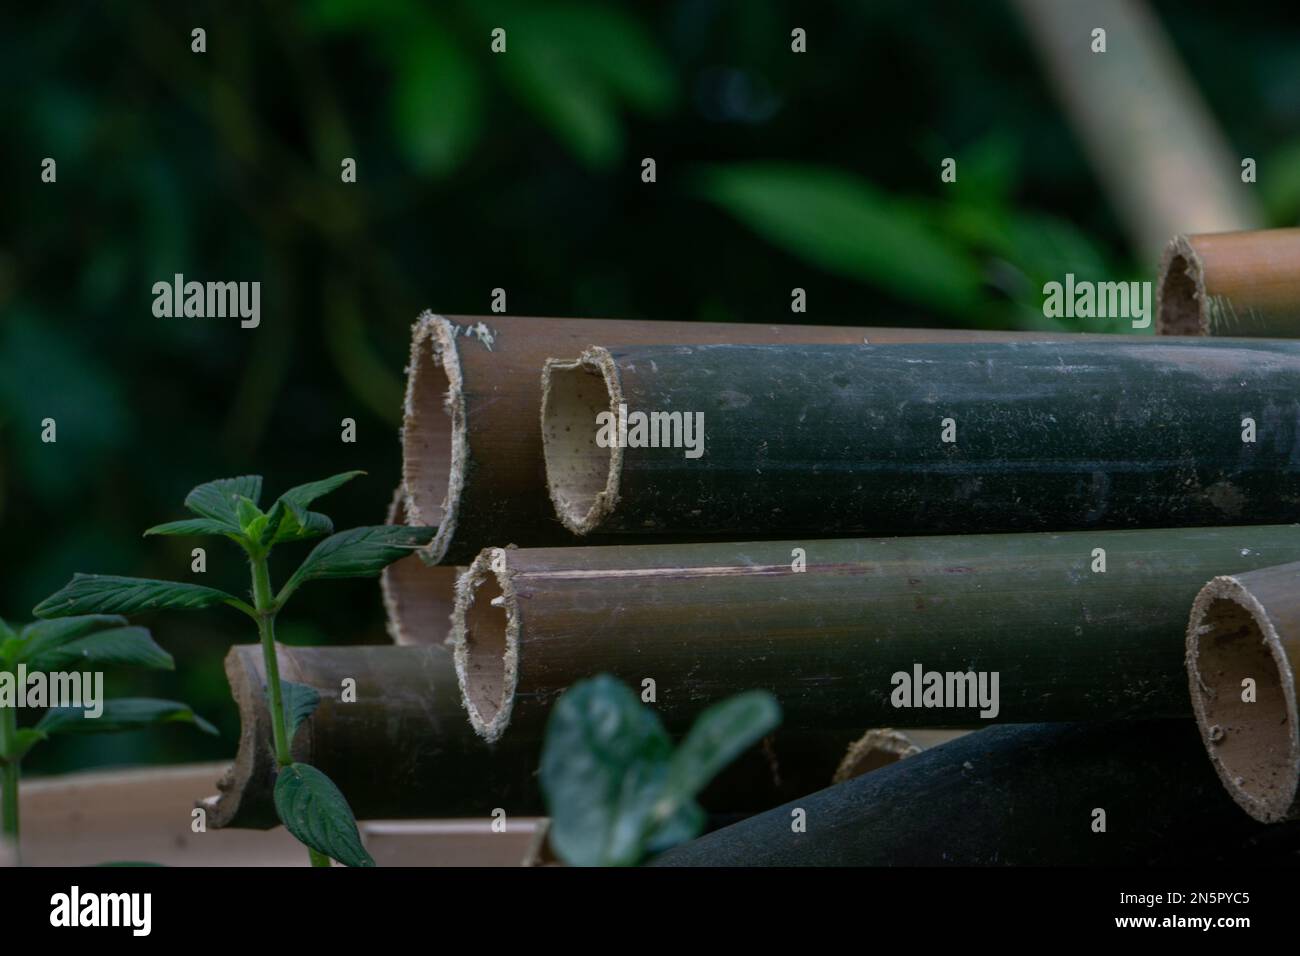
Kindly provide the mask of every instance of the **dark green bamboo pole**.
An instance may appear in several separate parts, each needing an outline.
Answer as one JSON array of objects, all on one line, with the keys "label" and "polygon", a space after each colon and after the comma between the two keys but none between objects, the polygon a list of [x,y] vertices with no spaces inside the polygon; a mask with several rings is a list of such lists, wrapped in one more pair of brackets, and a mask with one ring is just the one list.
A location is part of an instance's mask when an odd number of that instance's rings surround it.
[{"label": "dark green bamboo pole", "polygon": [[[514,735],[492,747],[479,738],[466,722],[449,650],[441,646],[280,647],[278,658],[283,678],[316,688],[323,698],[319,709],[294,736],[293,757],[318,767],[338,784],[358,818],[489,817],[497,807],[505,810],[508,818],[545,812],[536,779],[541,747],[540,733]],[[780,729],[722,773],[701,798],[703,806],[718,814],[752,813],[828,785],[855,732],[831,731],[797,734]],[[264,686],[264,667],[258,646],[236,646],[226,658],[226,672],[242,718],[238,757],[218,785],[219,794],[201,802],[213,826],[268,828],[277,824],[272,798],[275,766]],[[340,700],[344,679],[356,680],[355,702]]]},{"label": "dark green bamboo pole", "polygon": [[1300,562],[1212,579],[1194,601],[1187,633],[1187,667],[1192,704],[1210,759],[1229,793],[1252,817],[1267,823],[1300,818],[1300,680],[1300,566]]},{"label": "dark green bamboo pole", "polygon": [[[1104,865],[1280,861],[1300,847],[1300,825],[1269,828],[1250,819],[1233,805],[1202,758],[1196,732],[1190,719],[1086,724],[1036,724],[986,729],[717,831],[661,855],[653,863],[668,866]],[[794,830],[795,810],[803,810],[804,831]],[[1105,832],[1097,832],[1098,810],[1104,811]]]},{"label": "dark green bamboo pole", "polygon": [[947,727],[985,724],[977,708],[893,707],[894,673],[983,671],[999,673],[999,722],[1191,715],[1182,663],[1187,608],[1207,578],[1300,559],[1300,526],[963,536],[547,549],[488,549],[460,579],[452,629],[458,675],[472,724],[488,738],[536,734],[555,698],[577,680],[606,671],[640,689],[647,678],[655,681],[656,709],[670,730],[682,730],[705,707],[737,692],[763,687],[778,696],[788,730],[880,727]]},{"label": "dark green bamboo pole", "polygon": [[[650,536],[781,537],[789,534],[979,532],[1127,527],[1169,527],[1287,521],[1300,519],[1300,343],[1269,340],[1221,342],[1203,339],[1143,344],[1040,343],[868,346],[698,346],[592,349],[579,361],[549,361],[544,378],[543,432],[549,488],[559,517],[574,532],[633,532]],[[637,412],[682,413],[681,422],[703,420],[702,456],[684,447],[630,447],[639,436],[631,419],[625,447],[602,447],[600,441],[625,442],[596,416]],[[683,426],[667,436],[679,445],[688,438]]]},{"label": "dark green bamboo pole", "polygon": [[699,343],[817,343],[974,342],[1084,338],[1079,336],[1031,332],[996,332],[971,330],[553,318],[496,315],[446,318],[425,312],[413,327],[402,432],[404,502],[411,524],[439,527],[438,533],[423,555],[429,564],[467,563],[484,547],[510,542],[526,547],[568,544],[572,537],[551,515],[545,486],[538,415],[541,394],[537,374],[548,356],[576,355],[593,344],[615,341],[628,344]]}]

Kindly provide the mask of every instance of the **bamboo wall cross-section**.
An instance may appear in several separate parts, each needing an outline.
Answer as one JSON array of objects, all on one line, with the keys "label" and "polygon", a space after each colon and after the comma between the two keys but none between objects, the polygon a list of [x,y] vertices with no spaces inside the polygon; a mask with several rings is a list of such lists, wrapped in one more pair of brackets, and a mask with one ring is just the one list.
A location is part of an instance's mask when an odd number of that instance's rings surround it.
[{"label": "bamboo wall cross-section", "polygon": [[1160,268],[1156,295],[1157,331],[1167,335],[1300,337],[1300,228],[1178,235],[1167,245]]},{"label": "bamboo wall cross-section", "polygon": [[541,394],[537,376],[549,355],[575,355],[598,342],[643,343],[815,343],[980,342],[1061,338],[1045,333],[713,323],[571,319],[498,316],[449,320],[426,312],[413,327],[402,437],[406,517],[410,523],[439,527],[438,533],[423,556],[430,563],[467,563],[484,547],[508,544],[539,546],[569,543],[573,538],[554,518],[546,492],[538,417]]},{"label": "bamboo wall cross-section", "polygon": [[1251,816],[1266,823],[1300,818],[1300,682],[1300,562],[1216,577],[1200,591],[1193,606],[1187,633],[1187,670],[1193,708],[1210,758],[1229,793]]},{"label": "bamboo wall cross-section", "polygon": [[655,710],[671,731],[683,731],[702,709],[736,693],[761,687],[777,695],[786,730],[880,727],[954,727],[988,722],[972,700],[962,706],[894,705],[894,674],[940,673],[997,675],[997,722],[1190,715],[1181,657],[1187,610],[1206,578],[1300,559],[1300,525],[1192,529],[541,549],[488,549],[460,579],[453,623],[457,674],[472,724],[488,740],[537,735],[556,697],[578,680],[606,671],[636,687],[655,681]]},{"label": "bamboo wall cross-section", "polygon": [[1293,521],[1300,519],[1300,341],[1128,340],[1123,344],[1079,342],[866,346],[704,346],[592,348],[576,360],[551,360],[543,372],[543,438],[549,489],[558,516],[576,533],[621,532],[672,538],[711,536],[729,539],[821,533],[995,532],[1120,527],[1160,527]]}]

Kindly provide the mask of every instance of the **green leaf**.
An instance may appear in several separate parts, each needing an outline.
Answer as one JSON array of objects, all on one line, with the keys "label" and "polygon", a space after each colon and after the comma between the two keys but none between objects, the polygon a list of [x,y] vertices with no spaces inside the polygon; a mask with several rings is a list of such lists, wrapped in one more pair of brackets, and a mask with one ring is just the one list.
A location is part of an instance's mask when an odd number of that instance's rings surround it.
[{"label": "green leaf", "polygon": [[259,519],[265,519],[265,516],[253,501],[242,495],[235,497],[235,507],[236,517],[241,529],[247,537],[255,537],[260,536],[260,528],[256,536],[253,532],[253,527]]},{"label": "green leaf", "polygon": [[299,586],[308,580],[376,576],[390,563],[429,543],[437,529],[413,526],[383,525],[359,527],[331,535],[315,547],[287,582],[277,600],[282,603]]},{"label": "green leaf", "polygon": [[982,275],[972,256],[937,229],[927,228],[917,216],[917,206],[879,192],[863,179],[832,169],[772,163],[753,163],[702,170],[697,179],[701,195],[722,207],[772,243],[825,270],[884,288],[903,299],[961,315],[983,301]]},{"label": "green leaf", "polygon": [[638,109],[653,113],[662,113],[672,105],[676,97],[676,78],[672,67],[638,19],[615,7],[597,3],[547,5],[537,10],[538,19],[544,19],[547,34],[563,44],[566,54],[583,62],[588,69],[620,97]]},{"label": "green leaf", "polygon": [[395,38],[394,51],[390,61],[398,65],[394,91],[390,102],[391,116],[397,143],[410,166],[421,174],[442,176],[456,169],[467,157],[479,135],[482,124],[482,83],[475,64],[441,26],[426,18],[415,28]]},{"label": "green leaf", "polygon": [[101,715],[95,718],[87,717],[84,708],[55,708],[48,710],[38,723],[35,729],[47,735],[64,734],[90,734],[129,731],[166,723],[192,723],[202,731],[214,735],[218,733],[214,726],[194,713],[190,707],[182,703],[149,698],[120,698],[104,701]]},{"label": "green leaf", "polygon": [[149,528],[144,532],[144,536],[160,535],[181,536],[232,535],[231,528],[225,524],[211,519],[199,518],[195,519],[184,519],[165,523]]},{"label": "green leaf", "polygon": [[779,724],[781,717],[780,707],[774,696],[765,691],[750,691],[721,702],[709,708],[699,715],[688,734],[672,756],[667,785],[679,800],[693,798],[723,769],[753,744],[760,740]]},{"label": "green leaf", "polygon": [[332,492],[357,477],[366,474],[363,470],[354,470],[334,475],[327,478],[293,487],[282,494],[277,501],[283,503],[300,521],[304,521],[307,507],[316,500]]},{"label": "green leaf", "polygon": [[163,670],[174,670],[174,658],[155,642],[147,628],[132,626],[99,631],[26,658],[33,669],[49,671],[75,668],[79,664],[120,665]]},{"label": "green leaf", "polygon": [[187,495],[184,504],[187,509],[201,517],[207,518],[222,524],[231,532],[239,533],[243,529],[237,513],[238,500],[241,496],[256,504],[260,498],[262,480],[261,476],[244,476],[236,478],[221,479],[206,483],[195,488]]},{"label": "green leaf", "polygon": [[321,771],[307,764],[295,763],[278,771],[274,792],[274,800],[278,816],[292,835],[305,845],[348,866],[374,866],[374,860],[363,847],[352,810],[338,787]]},{"label": "green leaf", "polygon": [[642,704],[630,689],[606,674],[573,685],[556,703],[549,717],[540,770],[540,780],[552,820],[550,839],[558,854],[571,865],[635,865],[646,852],[646,837],[662,823],[654,818],[655,805],[663,791],[673,746],[656,715]]},{"label": "green leaf", "polygon": [[24,645],[16,660],[29,661],[95,631],[111,627],[116,628],[127,624],[126,618],[116,614],[94,614],[28,623],[18,635]]},{"label": "green leaf", "polygon": [[199,585],[119,576],[78,574],[64,588],[42,601],[32,612],[38,617],[48,618],[97,612],[130,614],[141,611],[161,609],[197,609],[223,603],[244,604],[235,597],[217,589]]},{"label": "green leaf", "polygon": [[493,58],[501,67],[516,96],[545,122],[578,158],[591,167],[607,167],[616,160],[622,148],[623,134],[613,99],[605,85],[547,42],[543,34],[537,42],[517,41],[509,46],[507,55]]},{"label": "green leaf", "polygon": [[2,641],[17,637],[17,633],[5,622],[3,618],[0,618],[0,641]]},{"label": "green leaf", "polygon": [[[288,737],[291,743],[299,726],[310,717],[320,703],[320,695],[315,689],[307,685],[281,680],[281,696]],[[268,703],[270,698],[268,689]]]}]

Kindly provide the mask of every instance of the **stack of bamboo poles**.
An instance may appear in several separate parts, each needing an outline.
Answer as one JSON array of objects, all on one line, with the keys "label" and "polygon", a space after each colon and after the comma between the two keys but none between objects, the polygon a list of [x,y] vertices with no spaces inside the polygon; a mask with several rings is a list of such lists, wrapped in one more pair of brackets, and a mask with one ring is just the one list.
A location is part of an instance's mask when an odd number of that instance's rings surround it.
[{"label": "stack of bamboo poles", "polygon": [[[1175,239],[1160,275],[1160,330],[1175,338],[500,317],[454,321],[426,313],[414,326],[403,432],[403,476],[389,518],[440,529],[427,549],[388,568],[382,584],[394,647],[280,649],[285,678],[325,689],[355,677],[357,703],[324,702],[293,746],[340,784],[360,818],[530,816],[544,811],[535,775],[549,707],[572,683],[598,673],[656,686],[655,712],[677,734],[705,707],[743,690],[767,688],[782,704],[782,727],[717,779],[701,802],[719,820],[743,818],[661,858],[666,863],[1154,862],[1295,852],[1300,771],[1296,683],[1300,638],[1300,343],[1283,338],[1208,338],[1212,334],[1287,336],[1300,327],[1300,231]],[[245,722],[239,757],[207,804],[216,825],[273,825],[262,664],[252,649],[235,648],[226,665]],[[598,416],[636,411],[703,415],[702,449],[605,441]],[[898,699],[893,674],[996,674],[996,704],[982,709]],[[793,810],[806,811],[806,829],[791,830]]]}]

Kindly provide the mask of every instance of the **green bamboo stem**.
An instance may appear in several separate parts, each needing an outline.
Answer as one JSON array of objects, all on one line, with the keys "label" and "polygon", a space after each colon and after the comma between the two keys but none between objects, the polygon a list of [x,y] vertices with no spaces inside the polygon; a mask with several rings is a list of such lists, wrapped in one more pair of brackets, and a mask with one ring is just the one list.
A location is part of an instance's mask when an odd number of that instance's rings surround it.
[{"label": "green bamboo stem", "polygon": [[1300,818],[1300,679],[1300,562],[1214,578],[1200,591],[1193,605],[1187,631],[1186,660],[1192,704],[1209,758],[1230,795],[1255,819],[1268,823]]},{"label": "green bamboo stem", "polygon": [[[1092,342],[866,346],[724,346],[591,349],[580,359],[546,363],[542,420],[548,482],[556,513],[574,533],[623,532],[669,540],[713,536],[731,540],[817,533],[957,533],[1128,527],[1168,527],[1296,521],[1300,513],[1300,343],[1280,340],[1158,340],[1117,345]],[[688,458],[684,428],[667,435],[678,447],[633,447],[636,433],[615,437],[597,416],[674,411],[703,424],[703,455]]]},{"label": "green bamboo stem", "polygon": [[548,356],[576,355],[592,344],[813,343],[829,344],[1022,341],[1073,338],[1045,333],[870,327],[549,318],[498,315],[446,318],[425,312],[413,327],[402,431],[404,508],[410,524],[438,527],[438,533],[422,555],[429,564],[467,564],[482,548],[510,541],[524,547],[566,544],[572,537],[552,519],[544,480],[538,414],[538,373]]},{"label": "green bamboo stem", "polygon": [[989,723],[972,707],[893,706],[893,675],[900,672],[996,672],[999,676],[998,722],[1190,716],[1182,660],[1187,611],[1203,582],[1214,574],[1246,571],[1300,558],[1300,526],[956,536],[554,549],[489,549],[462,577],[453,622],[457,672],[471,722],[488,741],[537,734],[557,696],[579,679],[605,671],[638,688],[647,677],[656,681],[655,710],[671,730],[683,730],[704,707],[747,689],[768,689],[782,705],[784,729],[959,727]]},{"label": "green bamboo stem", "polygon": [[[1196,732],[1190,720],[1012,725],[982,730],[706,835],[660,855],[654,866],[940,866],[1209,864],[1229,861],[1282,864],[1294,856],[1300,825],[1267,827],[1238,812],[1200,756]],[[792,827],[796,809],[803,812],[803,829]]]}]

